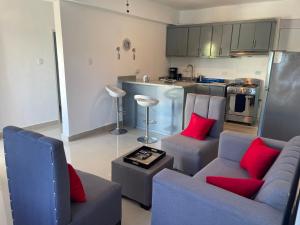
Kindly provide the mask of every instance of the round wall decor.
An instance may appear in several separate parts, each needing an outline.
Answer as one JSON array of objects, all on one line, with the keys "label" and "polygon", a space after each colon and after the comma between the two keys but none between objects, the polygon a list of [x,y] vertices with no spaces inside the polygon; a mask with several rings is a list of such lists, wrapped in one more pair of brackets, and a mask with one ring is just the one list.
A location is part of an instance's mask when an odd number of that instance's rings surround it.
[{"label": "round wall decor", "polygon": [[125,51],[129,51],[131,48],[131,41],[127,38],[123,40],[123,48]]}]

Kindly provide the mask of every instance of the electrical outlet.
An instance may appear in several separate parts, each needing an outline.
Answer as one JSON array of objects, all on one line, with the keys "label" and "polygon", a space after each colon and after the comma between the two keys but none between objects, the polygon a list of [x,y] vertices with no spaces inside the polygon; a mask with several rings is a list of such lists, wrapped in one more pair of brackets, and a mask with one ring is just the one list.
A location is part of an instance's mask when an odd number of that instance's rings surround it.
[{"label": "electrical outlet", "polygon": [[261,71],[255,71],[255,75],[259,76],[263,73]]}]

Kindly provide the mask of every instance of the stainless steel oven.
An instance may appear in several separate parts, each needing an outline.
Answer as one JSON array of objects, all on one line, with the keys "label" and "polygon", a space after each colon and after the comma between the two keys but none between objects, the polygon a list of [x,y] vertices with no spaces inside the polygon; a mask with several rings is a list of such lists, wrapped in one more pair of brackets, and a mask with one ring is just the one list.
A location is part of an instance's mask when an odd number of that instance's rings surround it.
[{"label": "stainless steel oven", "polygon": [[252,125],[256,124],[258,111],[259,101],[260,85],[261,81],[256,79],[237,79],[231,84],[227,87],[227,97],[226,116],[226,120],[229,121],[238,122]]}]

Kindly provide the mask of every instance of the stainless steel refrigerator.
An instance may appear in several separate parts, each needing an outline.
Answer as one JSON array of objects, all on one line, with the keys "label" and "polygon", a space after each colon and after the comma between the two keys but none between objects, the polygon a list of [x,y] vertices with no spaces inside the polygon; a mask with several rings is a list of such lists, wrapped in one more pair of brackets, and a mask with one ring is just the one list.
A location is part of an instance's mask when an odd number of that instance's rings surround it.
[{"label": "stainless steel refrigerator", "polygon": [[292,52],[270,52],[270,59],[268,76],[266,82],[266,97],[264,105],[262,109],[262,113],[259,125],[259,130],[258,132],[260,136],[269,138],[282,140],[286,141],[292,138],[292,137],[300,135],[300,53]]}]

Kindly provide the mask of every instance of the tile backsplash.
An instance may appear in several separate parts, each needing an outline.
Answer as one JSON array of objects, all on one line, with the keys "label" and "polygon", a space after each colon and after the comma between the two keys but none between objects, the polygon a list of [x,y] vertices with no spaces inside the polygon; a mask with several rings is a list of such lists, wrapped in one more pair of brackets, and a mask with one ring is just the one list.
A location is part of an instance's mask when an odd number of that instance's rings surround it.
[{"label": "tile backsplash", "polygon": [[176,57],[169,58],[169,63],[170,67],[178,67],[179,71],[184,76],[190,76],[190,72],[186,68],[188,64],[192,64],[194,67],[194,75],[203,75],[207,77],[222,78],[226,79],[245,78],[255,78],[260,79],[264,81],[266,78],[269,56],[253,56],[249,57],[245,56],[244,57],[234,58],[217,58],[213,59],[191,58],[174,58]]}]

